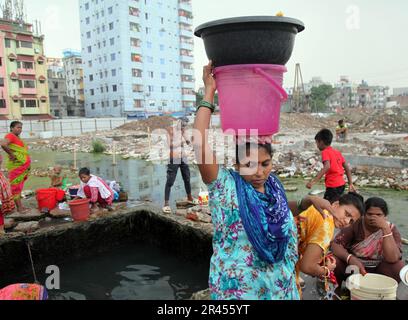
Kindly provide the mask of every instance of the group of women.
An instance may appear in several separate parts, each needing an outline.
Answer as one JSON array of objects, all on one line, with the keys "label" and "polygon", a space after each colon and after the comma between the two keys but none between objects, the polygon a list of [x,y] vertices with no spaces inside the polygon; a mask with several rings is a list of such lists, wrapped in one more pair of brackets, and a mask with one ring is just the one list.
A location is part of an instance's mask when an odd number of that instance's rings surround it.
[{"label": "group of women", "polygon": [[[362,273],[369,272],[383,273],[399,281],[398,272],[403,266],[400,234],[395,226],[387,222],[388,209],[384,200],[377,198],[368,199],[365,204],[363,198],[355,193],[346,194],[333,203],[316,197],[307,197],[299,201],[288,201],[283,187],[278,178],[271,174],[272,168],[272,146],[264,141],[237,144],[237,158],[235,170],[229,170],[217,164],[215,156],[208,142],[208,133],[216,88],[216,81],[212,74],[211,62],[204,68],[203,77],[205,88],[204,101],[199,105],[194,126],[194,141],[197,160],[203,181],[208,185],[211,213],[214,225],[213,254],[211,259],[209,284],[211,291],[211,298],[217,300],[241,299],[248,300],[294,300],[302,298],[299,280],[300,271],[328,282],[336,283],[345,279],[345,269],[347,265],[356,265]],[[335,228],[341,228],[340,233],[334,238]],[[327,255],[330,247],[335,255]]]}]

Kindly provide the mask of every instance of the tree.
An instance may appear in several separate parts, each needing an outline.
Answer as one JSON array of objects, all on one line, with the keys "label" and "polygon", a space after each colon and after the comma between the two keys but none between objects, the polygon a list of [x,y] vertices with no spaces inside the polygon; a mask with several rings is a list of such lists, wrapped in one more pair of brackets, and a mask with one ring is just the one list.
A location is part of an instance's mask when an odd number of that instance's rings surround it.
[{"label": "tree", "polygon": [[327,108],[327,101],[334,93],[334,89],[331,85],[327,85],[326,84],[322,85],[318,86],[320,87],[315,87],[311,89],[311,100],[310,104],[312,108],[312,111],[318,112],[321,111],[325,111]]}]

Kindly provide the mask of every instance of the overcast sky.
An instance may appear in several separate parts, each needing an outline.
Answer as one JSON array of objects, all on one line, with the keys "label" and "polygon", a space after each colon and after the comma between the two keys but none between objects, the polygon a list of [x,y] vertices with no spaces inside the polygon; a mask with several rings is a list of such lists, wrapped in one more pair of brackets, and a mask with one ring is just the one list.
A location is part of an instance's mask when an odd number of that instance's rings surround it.
[{"label": "overcast sky", "polygon": [[[293,86],[295,64],[300,62],[305,82],[316,76],[320,76],[326,81],[334,83],[343,75],[349,76],[351,80],[358,83],[363,79],[374,85],[388,85],[392,87],[408,87],[408,1],[400,0],[285,0],[193,0],[194,27],[208,21],[228,17],[248,15],[273,15],[282,10],[286,16],[302,20],[306,26],[306,30],[297,36],[294,53],[287,66],[289,70],[285,82],[286,86]],[[42,20],[42,30],[45,35],[46,55],[52,57],[61,56],[64,48],[80,49],[79,7],[77,0],[25,0],[29,23],[36,19]],[[201,85],[201,68],[207,61],[201,39],[196,39],[195,57],[196,63],[197,86]]]}]

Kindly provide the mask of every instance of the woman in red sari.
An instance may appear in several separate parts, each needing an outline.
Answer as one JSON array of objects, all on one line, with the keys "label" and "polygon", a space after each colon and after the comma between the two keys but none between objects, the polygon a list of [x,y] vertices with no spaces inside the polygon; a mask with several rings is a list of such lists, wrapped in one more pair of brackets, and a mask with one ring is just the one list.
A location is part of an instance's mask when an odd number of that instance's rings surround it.
[{"label": "woman in red sari", "polygon": [[10,126],[11,132],[5,136],[5,138],[1,145],[4,150],[9,156],[7,164],[7,168],[9,172],[9,178],[11,189],[17,209],[21,214],[28,210],[23,207],[21,200],[21,194],[24,188],[24,185],[29,175],[31,164],[31,160],[28,153],[28,146],[19,138],[22,131],[22,123],[18,121],[13,121]]}]

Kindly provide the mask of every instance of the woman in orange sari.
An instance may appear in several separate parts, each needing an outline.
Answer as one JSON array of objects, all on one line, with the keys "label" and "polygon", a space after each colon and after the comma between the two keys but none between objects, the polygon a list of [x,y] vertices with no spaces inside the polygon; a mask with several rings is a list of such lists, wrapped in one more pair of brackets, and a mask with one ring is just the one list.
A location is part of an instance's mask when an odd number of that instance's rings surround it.
[{"label": "woman in orange sari", "polygon": [[28,210],[23,207],[21,200],[21,194],[24,188],[24,185],[29,175],[31,164],[31,160],[28,153],[28,146],[19,138],[22,131],[22,123],[18,121],[13,121],[10,126],[11,132],[5,136],[5,138],[1,145],[4,150],[9,156],[7,164],[7,168],[9,172],[9,178],[11,189],[17,209],[21,214]]}]

